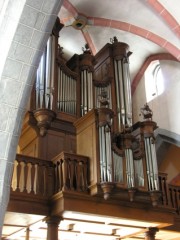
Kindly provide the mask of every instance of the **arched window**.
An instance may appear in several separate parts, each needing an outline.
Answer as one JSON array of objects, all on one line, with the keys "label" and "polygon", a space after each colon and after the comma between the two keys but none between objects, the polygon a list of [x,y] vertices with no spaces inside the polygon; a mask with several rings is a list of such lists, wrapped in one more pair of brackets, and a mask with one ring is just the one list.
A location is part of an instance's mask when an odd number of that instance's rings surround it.
[{"label": "arched window", "polygon": [[151,63],[146,70],[145,75],[145,82],[146,94],[146,98],[147,102],[149,102],[155,98],[163,93],[164,89],[164,81],[161,70],[160,64],[161,63],[157,60]]}]

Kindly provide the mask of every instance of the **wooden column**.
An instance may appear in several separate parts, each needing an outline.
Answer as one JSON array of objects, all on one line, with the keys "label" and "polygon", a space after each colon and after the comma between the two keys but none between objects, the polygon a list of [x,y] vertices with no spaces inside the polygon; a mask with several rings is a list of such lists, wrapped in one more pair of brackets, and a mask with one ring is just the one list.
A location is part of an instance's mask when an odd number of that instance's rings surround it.
[{"label": "wooden column", "polygon": [[159,231],[158,228],[154,227],[150,227],[152,228],[148,228],[147,232],[145,232],[145,240],[155,240],[156,231],[157,233]]},{"label": "wooden column", "polygon": [[59,224],[62,219],[61,217],[55,216],[50,216],[46,218],[45,217],[45,221],[47,224],[47,240],[58,240],[58,228]]},{"label": "wooden column", "polygon": [[26,229],[26,236],[25,240],[29,240],[30,238],[30,228],[28,226]]}]

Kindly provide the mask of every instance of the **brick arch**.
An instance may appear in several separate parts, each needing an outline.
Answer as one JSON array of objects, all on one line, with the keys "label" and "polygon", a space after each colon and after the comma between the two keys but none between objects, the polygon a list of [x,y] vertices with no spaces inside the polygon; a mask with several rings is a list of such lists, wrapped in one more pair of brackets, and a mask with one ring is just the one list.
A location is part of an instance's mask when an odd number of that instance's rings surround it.
[{"label": "brick arch", "polygon": [[144,62],[137,74],[133,80],[131,85],[132,93],[132,94],[134,93],[136,88],[138,84],[145,72],[147,68],[150,64],[152,61],[159,60],[165,60],[178,61],[175,57],[168,53],[160,53],[158,54],[152,55],[147,58]]},{"label": "brick arch", "polygon": [[147,2],[153,9],[153,10],[161,16],[165,22],[175,34],[179,37],[180,37],[180,26],[176,20],[174,18],[161,3],[156,0],[148,0]]},{"label": "brick arch", "polygon": [[99,26],[112,28],[117,29],[124,31],[129,32],[133,34],[137,35],[146,39],[160,46],[165,49],[175,57],[178,59],[180,59],[180,50],[172,44],[165,39],[147,30],[131,24],[125,22],[114,20],[109,20],[111,19],[89,17],[88,19],[92,26]]},{"label": "brick arch", "polygon": [[[137,35],[146,39],[160,46],[165,49],[170,53],[176,58],[180,61],[180,50],[172,44],[165,39],[152,32],[129,23],[115,20],[111,19],[102,18],[94,17],[87,17],[89,25],[94,26],[108,27],[132,33],[133,34]],[[166,9],[156,0],[148,0],[148,2],[163,18],[167,24],[179,37],[180,34],[180,27],[176,21]],[[74,18],[76,18],[79,14],[77,10],[68,0],[64,0],[63,6],[71,13]],[[90,36],[88,32],[86,30],[82,32],[85,39],[89,45],[94,55],[96,54],[96,49]],[[62,21],[66,22],[66,19],[62,20]]]}]

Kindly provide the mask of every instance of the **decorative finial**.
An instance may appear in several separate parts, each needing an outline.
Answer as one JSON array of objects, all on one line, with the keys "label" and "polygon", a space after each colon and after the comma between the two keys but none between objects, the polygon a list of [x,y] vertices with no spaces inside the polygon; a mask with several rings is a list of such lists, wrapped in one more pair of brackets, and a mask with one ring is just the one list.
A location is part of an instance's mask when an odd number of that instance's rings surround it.
[{"label": "decorative finial", "polygon": [[113,43],[117,43],[118,41],[117,37],[115,36],[112,38],[110,38],[110,41],[113,45]]},{"label": "decorative finial", "polygon": [[91,51],[88,44],[86,42],[85,47],[86,48],[82,47],[82,51],[85,53],[87,53],[91,54]]},{"label": "decorative finial", "polygon": [[148,104],[146,103],[142,109],[141,107],[141,112],[143,116],[144,119],[147,120],[152,120],[152,117],[153,113],[151,109],[150,109]]},{"label": "decorative finial", "polygon": [[107,93],[106,91],[102,90],[101,94],[99,96],[99,100],[101,108],[105,108],[109,106],[109,103]]},{"label": "decorative finial", "polygon": [[58,43],[58,56],[61,57],[62,57],[63,53],[64,54],[63,50],[63,46],[62,48]]}]

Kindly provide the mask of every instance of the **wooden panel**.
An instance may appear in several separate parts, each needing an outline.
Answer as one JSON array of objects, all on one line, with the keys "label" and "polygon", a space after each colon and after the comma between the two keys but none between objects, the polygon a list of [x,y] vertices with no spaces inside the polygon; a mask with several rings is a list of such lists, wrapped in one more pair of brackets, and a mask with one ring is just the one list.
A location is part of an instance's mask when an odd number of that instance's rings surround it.
[{"label": "wooden panel", "polygon": [[98,137],[98,131],[96,117],[97,119],[97,114],[95,110],[93,110],[74,123],[77,130],[77,154],[88,156],[90,160],[90,184],[91,186],[100,182],[100,175],[99,177],[100,172],[99,153],[99,149],[98,144],[99,146]]},{"label": "wooden panel", "polygon": [[50,160],[63,151],[71,152],[75,152],[76,143],[75,142],[75,136],[67,133],[65,132],[61,132],[50,130],[49,130],[47,135],[44,137],[39,139],[40,144],[39,149],[39,156],[37,157],[42,158],[48,160]]}]

